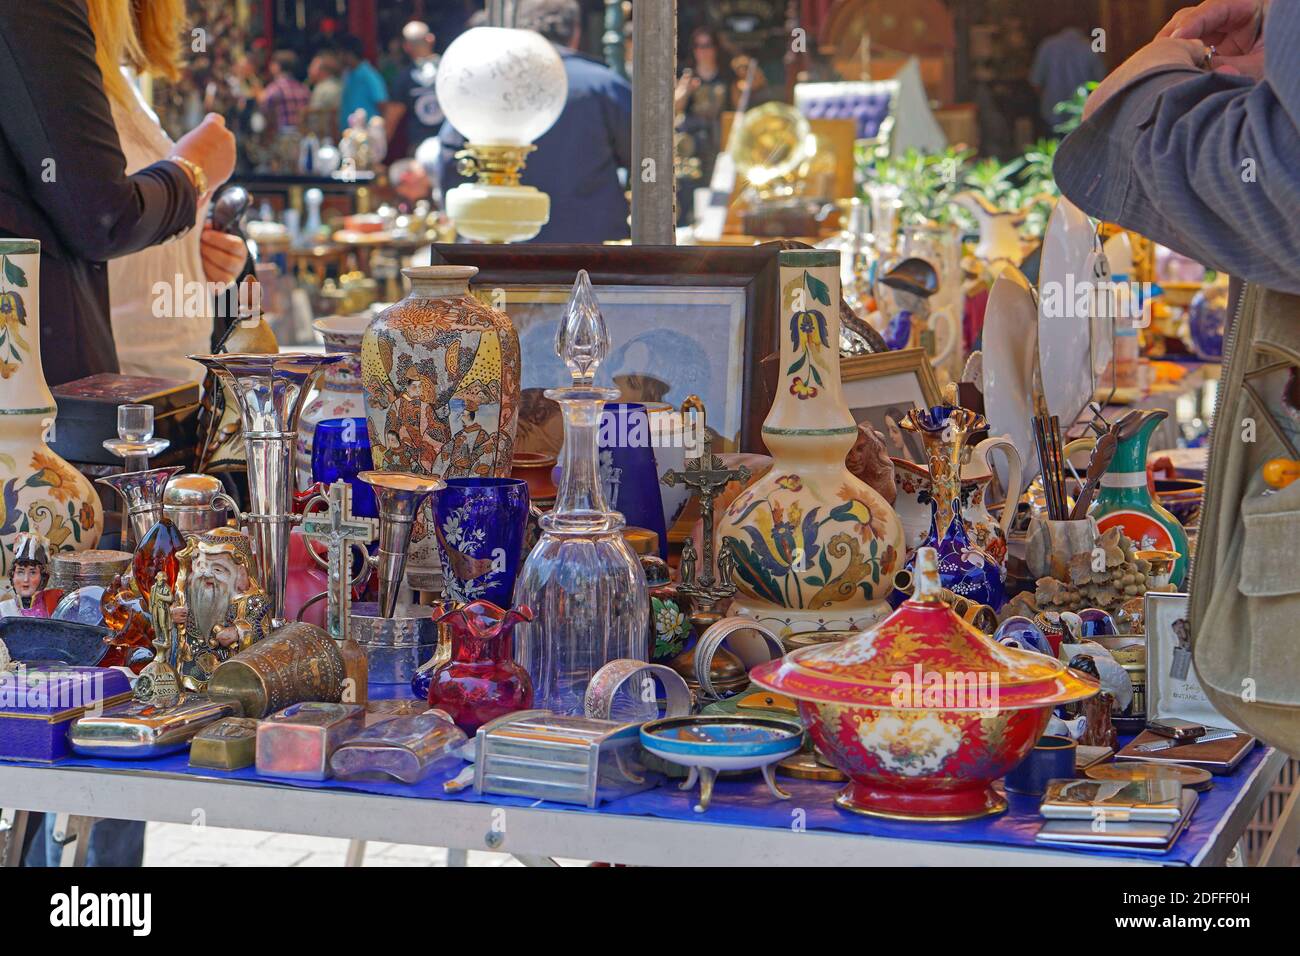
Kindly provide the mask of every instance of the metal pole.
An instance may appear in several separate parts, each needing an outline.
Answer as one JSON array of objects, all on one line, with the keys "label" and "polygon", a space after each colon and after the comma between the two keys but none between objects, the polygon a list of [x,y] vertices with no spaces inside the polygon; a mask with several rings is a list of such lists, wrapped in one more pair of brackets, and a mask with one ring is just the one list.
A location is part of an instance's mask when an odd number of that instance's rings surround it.
[{"label": "metal pole", "polygon": [[602,44],[606,65],[620,76],[627,79],[625,50],[623,0],[605,0],[604,31],[602,38]]},{"label": "metal pole", "polygon": [[633,31],[633,115],[632,146],[634,167],[630,171],[632,182],[632,240],[634,244],[673,245],[675,237],[675,185],[673,168],[674,124],[673,97],[676,67],[676,0],[639,0],[634,9]]},{"label": "metal pole", "polygon": [[499,27],[515,27],[517,0],[487,0],[486,7],[488,18],[488,25]]}]

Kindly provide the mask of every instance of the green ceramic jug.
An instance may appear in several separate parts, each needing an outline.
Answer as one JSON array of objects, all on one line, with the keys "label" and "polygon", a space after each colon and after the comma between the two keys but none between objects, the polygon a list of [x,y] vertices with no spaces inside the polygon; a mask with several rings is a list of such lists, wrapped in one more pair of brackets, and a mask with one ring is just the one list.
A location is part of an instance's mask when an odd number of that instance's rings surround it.
[{"label": "green ceramic jug", "polygon": [[1175,564],[1170,583],[1176,588],[1181,588],[1187,571],[1189,543],[1186,533],[1178,520],[1154,498],[1147,483],[1146,462],[1150,438],[1155,429],[1168,415],[1165,410],[1147,411],[1140,426],[1131,434],[1120,441],[1110,467],[1102,477],[1098,496],[1090,513],[1102,533],[1115,526],[1121,527],[1125,535],[1137,543],[1139,550],[1175,550],[1180,556]]}]

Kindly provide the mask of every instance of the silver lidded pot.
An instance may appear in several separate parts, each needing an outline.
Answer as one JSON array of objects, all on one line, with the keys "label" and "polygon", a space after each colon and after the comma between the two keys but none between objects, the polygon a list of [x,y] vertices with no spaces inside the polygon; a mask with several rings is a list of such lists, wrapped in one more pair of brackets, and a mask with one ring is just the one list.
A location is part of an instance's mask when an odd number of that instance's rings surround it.
[{"label": "silver lidded pot", "polygon": [[227,525],[229,516],[226,506],[220,502],[213,508],[213,502],[224,490],[221,480],[213,476],[196,473],[188,473],[175,476],[168,483],[163,496],[163,513],[182,534],[196,534]]}]

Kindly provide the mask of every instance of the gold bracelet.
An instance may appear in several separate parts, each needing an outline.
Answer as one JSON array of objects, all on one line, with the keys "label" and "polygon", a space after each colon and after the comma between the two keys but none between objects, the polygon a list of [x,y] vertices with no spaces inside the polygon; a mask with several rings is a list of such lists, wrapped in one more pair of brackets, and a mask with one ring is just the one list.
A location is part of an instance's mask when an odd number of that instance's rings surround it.
[{"label": "gold bracelet", "polygon": [[188,173],[198,197],[205,195],[208,190],[208,180],[205,171],[196,163],[182,156],[173,155],[168,157],[168,160],[178,165]]}]

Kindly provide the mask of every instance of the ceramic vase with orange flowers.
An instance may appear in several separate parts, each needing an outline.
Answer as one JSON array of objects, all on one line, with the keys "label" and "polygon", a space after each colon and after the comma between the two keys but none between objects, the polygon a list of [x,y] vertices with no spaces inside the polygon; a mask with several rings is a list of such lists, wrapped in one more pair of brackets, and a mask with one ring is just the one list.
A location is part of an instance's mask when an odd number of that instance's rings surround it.
[{"label": "ceramic vase with orange flowers", "polygon": [[21,532],[34,532],[45,538],[50,553],[95,548],[103,531],[103,514],[99,496],[90,481],[50,449],[46,441],[55,426],[57,407],[43,374],[40,350],[39,301],[40,243],[34,239],[0,239],[0,544],[0,589],[8,589],[14,537]]},{"label": "ceramic vase with orange flowers", "polygon": [[851,632],[869,626],[890,612],[885,599],[904,557],[903,531],[898,517],[883,497],[847,470],[845,460],[857,437],[858,427],[843,398],[839,365],[839,252],[823,250],[793,250],[780,252],[780,376],[777,394],[761,431],[773,459],[772,469],[730,503],[718,526],[719,547],[730,550],[737,593],[732,612],[752,616],[785,635],[814,631]]}]

